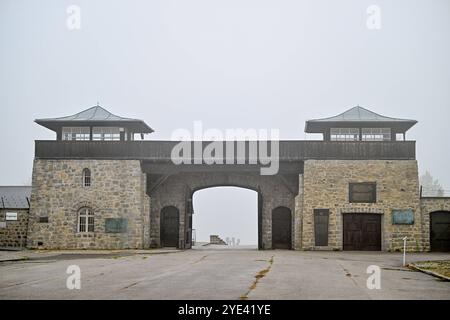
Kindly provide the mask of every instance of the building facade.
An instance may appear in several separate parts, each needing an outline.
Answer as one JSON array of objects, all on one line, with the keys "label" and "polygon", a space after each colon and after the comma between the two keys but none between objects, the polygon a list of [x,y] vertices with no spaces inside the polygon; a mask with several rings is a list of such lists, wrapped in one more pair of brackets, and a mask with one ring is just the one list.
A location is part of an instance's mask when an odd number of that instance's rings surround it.
[{"label": "building facade", "polygon": [[[207,163],[174,164],[171,157],[176,141],[139,140],[139,136],[153,132],[143,121],[115,116],[98,105],[70,117],[35,120],[39,124],[56,132],[56,141],[36,141],[27,243],[29,248],[62,249],[111,249],[173,247],[187,249],[192,247],[192,228],[195,217],[192,204],[193,194],[198,190],[218,186],[233,186],[251,189],[258,193],[258,249],[335,250],[364,250],[397,251],[403,249],[403,240],[406,236],[409,251],[450,250],[450,198],[421,198],[414,141],[406,141],[406,133],[417,121],[385,117],[360,107],[355,107],[335,117],[307,121],[305,132],[322,134],[323,140],[279,141],[279,172],[274,175],[260,175],[261,166],[251,162],[248,155],[252,142],[244,142],[245,163],[237,163],[239,142],[231,142],[235,158],[233,164]],[[230,142],[222,142],[222,149],[229,150]],[[201,148],[206,151],[208,143],[203,141]]]},{"label": "building facade", "polygon": [[8,249],[13,248],[25,248],[27,244],[27,239],[31,190],[31,186],[0,186],[0,248],[4,248]]}]

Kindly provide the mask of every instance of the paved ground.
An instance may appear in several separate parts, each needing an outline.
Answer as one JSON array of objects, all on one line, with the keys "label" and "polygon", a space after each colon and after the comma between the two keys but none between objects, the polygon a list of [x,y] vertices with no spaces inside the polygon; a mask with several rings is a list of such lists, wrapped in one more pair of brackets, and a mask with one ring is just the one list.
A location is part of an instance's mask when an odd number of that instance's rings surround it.
[{"label": "paved ground", "polygon": [[[386,253],[337,252],[259,251],[244,247],[239,249],[213,246],[206,246],[195,250],[181,251],[167,250],[147,251],[37,252],[0,252],[0,299],[238,299],[242,298],[255,299],[450,299],[450,282],[445,282],[426,274],[409,270],[401,267],[401,254]],[[66,286],[66,268],[71,265],[78,265],[81,269],[81,290],[68,290]],[[381,269],[381,289],[368,290],[366,286],[368,265],[378,265]],[[423,254],[408,254],[409,261],[450,259],[450,254]]]}]

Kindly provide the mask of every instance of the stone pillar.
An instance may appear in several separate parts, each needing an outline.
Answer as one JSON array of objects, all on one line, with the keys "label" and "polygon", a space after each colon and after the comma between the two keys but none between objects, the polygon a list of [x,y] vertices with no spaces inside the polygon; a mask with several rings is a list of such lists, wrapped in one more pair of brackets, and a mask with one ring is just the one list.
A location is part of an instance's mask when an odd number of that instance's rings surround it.
[{"label": "stone pillar", "polygon": [[304,194],[304,185],[303,174],[299,174],[299,192],[295,199],[294,221],[293,250],[302,250],[302,233],[301,235],[302,227],[303,208]]}]

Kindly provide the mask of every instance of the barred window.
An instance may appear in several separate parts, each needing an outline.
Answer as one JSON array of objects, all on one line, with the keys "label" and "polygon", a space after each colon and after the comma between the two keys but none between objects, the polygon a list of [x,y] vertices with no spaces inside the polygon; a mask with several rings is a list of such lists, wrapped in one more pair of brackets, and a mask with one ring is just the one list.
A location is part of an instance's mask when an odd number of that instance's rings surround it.
[{"label": "barred window", "polygon": [[82,186],[85,187],[90,187],[91,185],[91,172],[88,168],[84,168],[82,174]]},{"label": "barred window", "polygon": [[358,141],[359,139],[359,129],[357,128],[331,128],[330,131],[330,140],[333,141]]},{"label": "barred window", "polygon": [[94,232],[94,214],[92,210],[92,209],[85,207],[81,208],[78,212],[78,232],[82,233],[83,232]]},{"label": "barred window", "polygon": [[365,141],[390,141],[391,139],[391,129],[389,128],[362,128],[362,140]]},{"label": "barred window", "polygon": [[62,130],[62,140],[77,140],[81,141],[90,140],[90,128],[88,127],[63,127]]}]

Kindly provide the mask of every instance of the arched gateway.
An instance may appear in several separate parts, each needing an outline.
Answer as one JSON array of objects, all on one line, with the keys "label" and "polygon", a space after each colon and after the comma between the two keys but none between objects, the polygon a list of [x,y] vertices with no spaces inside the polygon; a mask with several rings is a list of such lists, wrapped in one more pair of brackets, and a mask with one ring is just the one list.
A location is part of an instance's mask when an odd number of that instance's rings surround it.
[{"label": "arched gateway", "polygon": [[[405,134],[417,121],[382,116],[359,106],[333,117],[306,121],[305,132],[323,135],[323,140],[265,141],[268,137],[259,141],[217,141],[213,143],[205,141],[173,141],[137,140],[144,135],[153,131],[144,121],[116,116],[98,105],[72,116],[35,120],[40,125],[56,132],[57,141],[36,141],[33,180],[27,240],[30,248],[66,249],[79,248],[106,249],[164,247],[191,248],[193,207],[192,196],[198,190],[219,186],[237,186],[258,192],[258,248],[263,249],[280,248],[302,250],[367,250],[363,235],[375,241],[372,250],[403,250],[403,237],[408,236],[408,246],[414,250],[426,250],[430,248],[429,233],[438,230],[444,217],[434,214],[430,217],[424,213],[449,209],[450,199],[426,200],[420,197],[417,165],[414,141],[406,141]],[[85,227],[77,227],[82,202],[96,208],[87,232],[80,232]],[[433,249],[445,242],[440,236],[431,238]]]},{"label": "arched gateway", "polygon": [[[255,172],[247,171],[241,172],[236,168],[232,171],[214,172],[201,172],[201,165],[198,172],[182,171],[172,175],[150,175],[149,195],[152,200],[152,205],[150,211],[150,247],[157,247],[164,246],[161,230],[162,216],[158,215],[162,208],[170,206],[176,208],[180,211],[179,230],[179,248],[191,248],[191,242],[193,211],[192,201],[193,195],[196,191],[212,187],[225,186],[239,187],[253,190],[258,193],[258,249],[267,249],[272,248],[272,236],[271,232],[272,218],[272,210],[281,207],[293,210],[297,190],[295,185],[288,182],[289,178],[281,176],[262,176]],[[147,168],[152,172],[156,172],[158,166],[149,164]],[[293,237],[290,233],[289,240]]]}]

